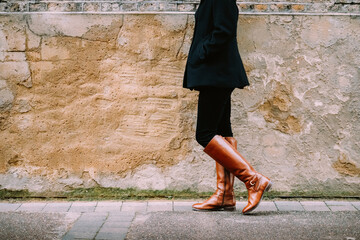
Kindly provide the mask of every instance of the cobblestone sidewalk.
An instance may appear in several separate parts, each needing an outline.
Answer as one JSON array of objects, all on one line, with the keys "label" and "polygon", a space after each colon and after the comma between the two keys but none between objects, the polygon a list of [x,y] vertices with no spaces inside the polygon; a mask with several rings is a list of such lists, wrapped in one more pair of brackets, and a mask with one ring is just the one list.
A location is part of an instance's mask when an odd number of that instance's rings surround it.
[{"label": "cobblestone sidewalk", "polygon": [[[127,233],[136,213],[162,212],[164,211],[177,212],[192,211],[191,206],[196,201],[85,201],[78,201],[74,202],[36,202],[14,203],[0,202],[0,212],[45,212],[78,213],[79,216],[69,230],[64,235],[62,239],[66,240],[75,239],[125,239]],[[360,213],[360,201],[262,201],[260,205],[254,212],[312,212],[316,211],[327,212],[344,212],[348,211]],[[246,202],[237,202],[237,210],[240,214],[241,209],[246,205]]]}]

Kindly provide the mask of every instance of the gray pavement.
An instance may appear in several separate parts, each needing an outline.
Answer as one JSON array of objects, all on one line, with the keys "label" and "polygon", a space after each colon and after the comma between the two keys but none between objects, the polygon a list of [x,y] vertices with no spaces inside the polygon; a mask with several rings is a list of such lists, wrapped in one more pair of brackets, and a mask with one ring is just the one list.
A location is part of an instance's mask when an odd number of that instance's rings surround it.
[{"label": "gray pavement", "polygon": [[30,202],[18,203],[0,202],[0,240],[5,239],[62,239],[66,240],[75,239],[175,239],[337,239],[360,240],[360,201],[262,201],[258,208],[250,215],[242,215],[241,211],[247,202],[238,202],[236,212],[192,212],[191,205],[197,201],[77,201],[75,202]]}]

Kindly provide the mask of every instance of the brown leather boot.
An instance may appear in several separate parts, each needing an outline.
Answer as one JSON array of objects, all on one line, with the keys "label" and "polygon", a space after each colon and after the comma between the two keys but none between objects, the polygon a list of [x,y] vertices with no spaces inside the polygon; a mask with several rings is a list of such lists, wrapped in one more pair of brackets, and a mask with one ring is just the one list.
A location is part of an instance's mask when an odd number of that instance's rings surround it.
[{"label": "brown leather boot", "polygon": [[248,191],[248,205],[241,211],[245,214],[250,212],[256,208],[260,202],[263,196],[264,192],[269,190],[272,184],[272,182],[266,177],[255,171],[253,168],[239,152],[221,136],[217,135],[209,142],[209,144],[205,147],[204,152],[206,153],[223,166],[232,173],[240,180],[244,182],[246,187]]},{"label": "brown leather boot", "polygon": [[[236,210],[236,202],[234,193],[233,189],[234,179],[234,175],[224,168],[223,166],[216,162],[217,184],[217,189],[213,195],[202,203],[197,203],[192,206],[194,210],[199,211],[203,210],[208,211],[232,211]],[[235,138],[231,137],[225,137],[226,141],[228,141],[236,150],[237,146],[237,142]]]}]

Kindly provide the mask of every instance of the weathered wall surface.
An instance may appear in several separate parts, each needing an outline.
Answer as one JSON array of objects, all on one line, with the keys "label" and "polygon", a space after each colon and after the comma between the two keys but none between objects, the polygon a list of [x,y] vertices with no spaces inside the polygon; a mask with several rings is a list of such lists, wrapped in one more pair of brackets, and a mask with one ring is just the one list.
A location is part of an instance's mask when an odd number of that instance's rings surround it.
[{"label": "weathered wall surface", "polygon": [[[65,190],[71,187],[88,187],[95,186],[149,189],[187,189],[211,191],[215,183],[214,162],[202,152],[202,148],[194,140],[196,115],[197,93],[182,89],[182,76],[194,26],[193,15],[125,15],[92,15],[35,14],[31,15],[0,15],[0,187],[10,189],[28,189],[32,191]],[[266,15],[248,16],[239,16],[238,40],[239,48],[252,86],[242,90],[234,90],[232,120],[234,134],[238,139],[240,152],[261,172],[268,176],[275,182],[274,189],[287,192],[298,191],[349,192],[360,194],[360,46],[360,18],[347,16],[286,16]]]}]

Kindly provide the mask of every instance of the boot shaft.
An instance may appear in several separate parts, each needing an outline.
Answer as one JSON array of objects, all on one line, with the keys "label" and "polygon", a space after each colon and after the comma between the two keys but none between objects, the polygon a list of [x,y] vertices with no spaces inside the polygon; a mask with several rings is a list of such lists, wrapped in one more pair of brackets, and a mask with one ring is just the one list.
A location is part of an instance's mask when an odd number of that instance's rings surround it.
[{"label": "boot shaft", "polygon": [[256,172],[252,166],[246,160],[231,144],[222,137],[217,134],[209,143],[205,148],[204,151],[206,153],[226,169],[232,173],[240,180],[244,182],[245,184],[250,181],[256,176]]}]

